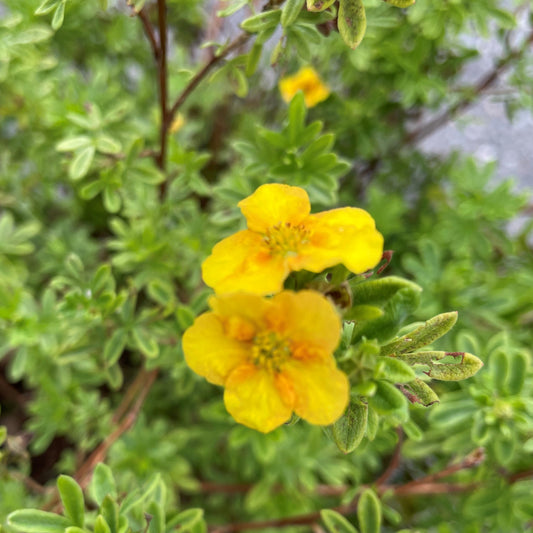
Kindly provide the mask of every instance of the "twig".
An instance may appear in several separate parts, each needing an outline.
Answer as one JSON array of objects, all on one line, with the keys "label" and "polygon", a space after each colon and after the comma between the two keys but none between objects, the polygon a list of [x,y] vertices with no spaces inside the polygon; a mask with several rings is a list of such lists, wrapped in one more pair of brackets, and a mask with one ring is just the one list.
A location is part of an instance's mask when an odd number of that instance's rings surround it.
[{"label": "twig", "polygon": [[401,456],[401,452],[403,444],[403,432],[401,428],[397,426],[396,430],[398,437],[398,442],[396,446],[390,461],[387,467],[383,473],[376,481],[376,486],[379,487],[386,484],[387,482],[399,465]]},{"label": "twig", "polygon": [[132,0],[127,0],[126,2],[129,7],[133,9],[133,16],[137,16],[140,20],[143,26],[143,29],[149,41],[154,58],[157,63],[159,54],[159,47],[153,27],[149,19],[145,8],[143,8],[139,11],[136,11],[134,5],[132,4]]},{"label": "twig", "polygon": [[[477,449],[458,464],[449,466],[437,473],[400,485],[385,485],[386,478],[390,476],[397,466],[401,450],[401,441],[396,448],[389,466],[375,484],[378,493],[392,492],[395,496],[425,495],[451,493],[468,491],[478,487],[480,483],[438,483],[436,480],[449,476],[461,470],[479,465],[486,458],[482,448]],[[320,512],[312,512],[307,514],[279,519],[250,522],[244,522],[210,527],[211,533],[232,533],[247,530],[263,529],[269,527],[281,528],[296,525],[310,525],[320,519]],[[340,505],[331,509],[346,516],[357,511],[358,499],[358,498],[348,504]],[[369,485],[361,485],[361,490]],[[383,480],[382,484],[378,483]]]},{"label": "twig", "polygon": [[[158,370],[147,371],[143,368],[129,388],[122,403],[116,411],[124,409],[124,400],[129,399],[131,404],[131,400],[136,394],[137,397],[132,405],[128,406],[128,409],[123,416],[119,417],[114,416],[113,420],[120,419],[117,428],[105,438],[103,442],[93,451],[80,467],[74,475],[74,477],[83,489],[87,487],[91,478],[93,470],[98,463],[104,461],[111,446],[126,432],[133,426],[138,416],[144,401],[150,390],[157,376]],[[43,510],[57,510],[59,502],[59,498],[56,491],[54,498],[43,507]],[[138,391],[141,383],[142,389]]]},{"label": "twig", "polygon": [[228,56],[231,52],[245,44],[252,36],[253,34],[243,33],[235,39],[218,55],[213,56],[202,68],[197,74],[195,74],[181,93],[177,98],[167,114],[167,122],[166,127],[169,127],[175,115],[193,91],[207,75],[212,68]]},{"label": "twig", "polygon": [[[159,86],[160,106],[160,149],[157,161],[161,170],[165,170],[166,164],[167,131],[168,133],[169,120],[167,112],[167,87],[168,83],[167,60],[167,43],[168,37],[167,32],[166,5],[165,0],[157,0],[158,10],[159,42],[160,42],[159,53],[157,58]],[[166,179],[162,184],[162,193],[165,192]]]},{"label": "twig", "polygon": [[[521,57],[533,42],[533,30],[528,36],[520,47],[511,51],[499,61],[495,67],[472,88],[467,89],[472,94],[472,98],[464,99],[451,106],[440,115],[432,120],[407,134],[401,144],[403,145],[415,143],[426,137],[441,127],[449,121],[457,114],[464,111],[468,108],[473,105],[477,98],[483,94],[496,83],[501,76],[514,60]],[[461,90],[466,92],[466,89]]]}]

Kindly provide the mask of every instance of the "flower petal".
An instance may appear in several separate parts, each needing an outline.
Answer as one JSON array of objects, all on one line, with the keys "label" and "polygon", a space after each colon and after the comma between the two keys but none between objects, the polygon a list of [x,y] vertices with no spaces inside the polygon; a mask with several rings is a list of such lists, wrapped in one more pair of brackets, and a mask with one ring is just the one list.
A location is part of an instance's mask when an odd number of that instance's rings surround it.
[{"label": "flower petal", "polygon": [[267,312],[267,320],[270,327],[282,335],[290,339],[292,344],[298,348],[306,347],[309,354],[325,353],[328,357],[337,346],[340,338],[341,321],[332,303],[319,292],[306,290],[298,292],[284,291],[272,298],[272,309]]},{"label": "flower petal", "polygon": [[271,301],[254,294],[244,293],[240,292],[216,296],[209,299],[210,306],[223,323],[227,335],[238,340],[251,340],[259,329],[264,329],[265,323],[265,314],[271,306]]},{"label": "flower petal", "polygon": [[295,396],[294,410],[297,415],[313,424],[322,425],[328,425],[334,423],[343,413],[346,408],[349,397],[349,384],[347,376],[336,367],[332,356],[329,362],[320,362],[300,361],[293,359],[285,365],[282,374],[292,385]]},{"label": "flower petal", "polygon": [[293,224],[298,224],[310,214],[310,204],[308,196],[304,189],[283,184],[266,184],[261,186],[250,196],[239,202],[239,206],[247,221],[249,230],[261,233],[265,233],[267,229],[278,224],[288,223]]},{"label": "flower petal", "polygon": [[319,272],[329,267],[342,263],[351,271],[355,273],[361,273],[375,266],[381,258],[383,251],[383,236],[376,230],[374,220],[367,212],[361,209],[347,207],[310,215],[304,224],[310,230],[311,236],[308,244],[301,248],[299,255],[289,260],[289,267],[294,270],[305,269],[315,272]]},{"label": "flower petal", "polygon": [[231,338],[226,335],[222,321],[213,313],[208,312],[198,316],[192,326],[186,330],[183,336],[182,344],[186,362],[192,370],[212,383],[219,385],[223,385],[229,373],[236,367],[248,361],[249,349],[246,344]]},{"label": "flower petal", "polygon": [[243,291],[263,295],[277,292],[282,289],[284,280],[288,274],[288,269],[283,258],[279,256],[272,256],[261,235],[248,230],[243,230],[224,239],[215,245],[211,255],[202,263],[202,275],[204,282],[218,293],[226,293]]},{"label": "flower petal", "polygon": [[267,371],[251,364],[239,366],[227,378],[224,399],[226,408],[236,421],[253,429],[266,433],[271,431],[287,421],[292,413],[292,407],[284,402],[277,387],[274,375]]}]

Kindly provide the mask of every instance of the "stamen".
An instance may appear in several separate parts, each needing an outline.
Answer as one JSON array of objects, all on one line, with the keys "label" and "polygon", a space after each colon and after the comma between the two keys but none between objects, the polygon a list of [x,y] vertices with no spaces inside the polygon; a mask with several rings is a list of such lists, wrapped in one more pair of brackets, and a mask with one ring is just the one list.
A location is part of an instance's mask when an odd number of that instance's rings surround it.
[{"label": "stamen", "polygon": [[309,239],[309,230],[303,225],[293,225],[290,223],[280,223],[270,228],[268,228],[264,236],[264,240],[270,248],[273,254],[289,255],[293,254],[297,254],[301,246],[307,243]]},{"label": "stamen", "polygon": [[289,343],[275,332],[269,331],[265,331],[255,335],[252,350],[252,359],[254,364],[273,372],[279,372],[283,363],[291,356],[291,351]]}]

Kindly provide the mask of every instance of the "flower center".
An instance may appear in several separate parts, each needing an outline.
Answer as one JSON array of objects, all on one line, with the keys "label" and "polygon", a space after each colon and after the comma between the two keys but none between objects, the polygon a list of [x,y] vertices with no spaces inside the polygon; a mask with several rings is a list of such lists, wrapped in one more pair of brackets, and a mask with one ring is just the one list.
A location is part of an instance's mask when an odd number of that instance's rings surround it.
[{"label": "flower center", "polygon": [[255,365],[265,368],[270,371],[279,372],[283,363],[290,357],[291,351],[289,343],[275,332],[270,331],[266,331],[257,334],[254,338],[252,349],[252,360]]},{"label": "flower center", "polygon": [[268,228],[263,238],[271,250],[272,254],[288,255],[297,253],[301,245],[308,243],[309,231],[304,225],[294,225],[288,223],[280,223]]}]

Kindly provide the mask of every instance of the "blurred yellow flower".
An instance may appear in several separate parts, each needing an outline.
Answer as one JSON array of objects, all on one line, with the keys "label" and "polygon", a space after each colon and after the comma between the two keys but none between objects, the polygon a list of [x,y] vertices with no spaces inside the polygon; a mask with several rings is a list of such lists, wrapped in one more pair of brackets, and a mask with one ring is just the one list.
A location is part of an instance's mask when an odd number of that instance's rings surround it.
[{"label": "blurred yellow flower", "polygon": [[171,124],[169,128],[169,133],[173,134],[177,132],[182,128],[185,123],[185,119],[183,115],[184,114],[178,113],[175,117]]},{"label": "blurred yellow flower", "polygon": [[290,102],[294,96],[299,91],[303,91],[305,103],[307,107],[312,107],[324,100],[329,96],[330,92],[329,88],[323,83],[314,69],[310,67],[304,67],[293,75],[282,78],[279,83],[279,87],[282,97],[286,102]]},{"label": "blurred yellow flower", "polygon": [[301,188],[280,184],[267,184],[261,186],[250,196],[238,204],[247,221],[248,229],[237,232],[215,245],[211,254],[202,265],[203,280],[218,293],[225,293],[243,291],[261,295],[276,293],[282,290],[284,281],[291,271],[306,270],[318,273],[329,267],[342,263],[352,272],[361,273],[375,266],[383,255],[383,236],[376,230],[374,219],[362,209],[348,207],[310,214],[310,203],[306,191]]},{"label": "blurred yellow flower", "polygon": [[192,370],[214,384],[225,386],[224,402],[228,411],[237,422],[265,433],[271,431],[290,419],[293,412],[312,424],[327,425],[334,423],[345,410],[349,395],[349,386],[347,376],[337,368],[333,353],[339,341],[341,322],[332,304],[320,293],[312,291],[285,291],[269,299],[247,293],[236,293],[210,298],[211,311],[200,315],[183,336],[183,349],[186,361]]}]

